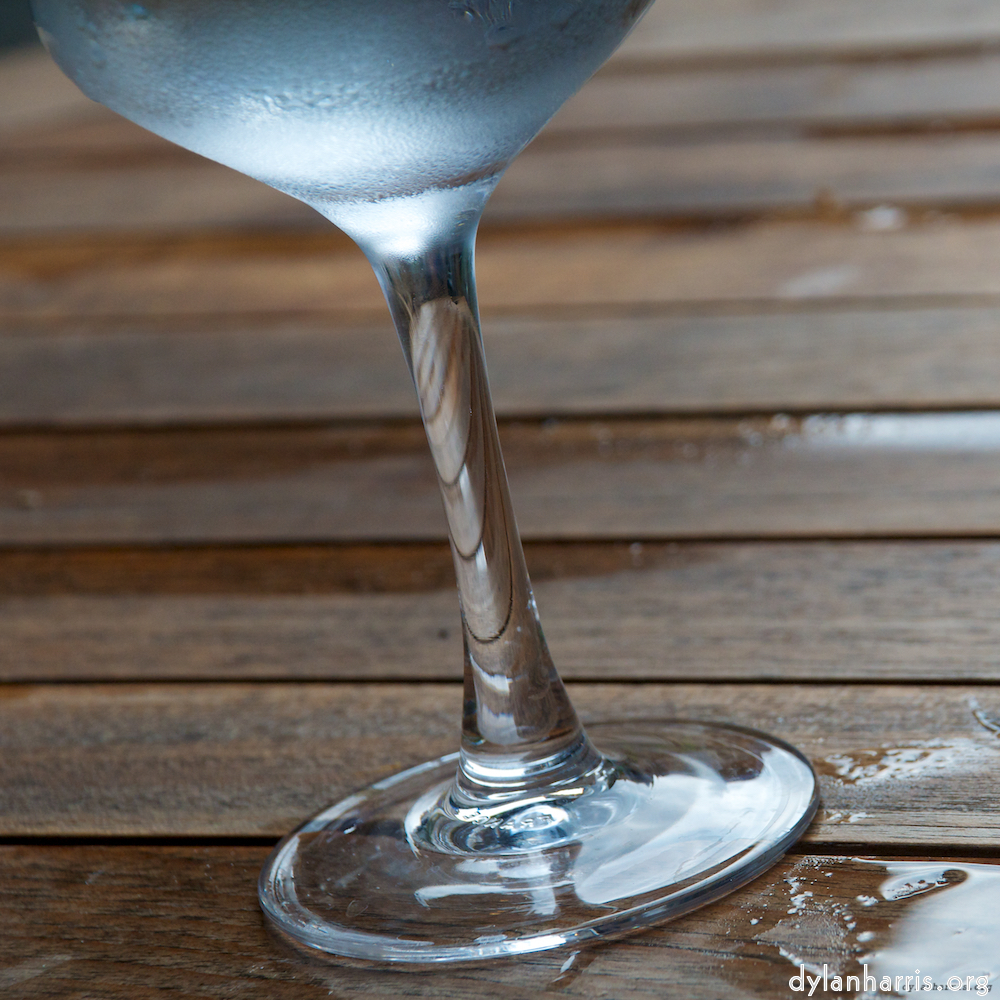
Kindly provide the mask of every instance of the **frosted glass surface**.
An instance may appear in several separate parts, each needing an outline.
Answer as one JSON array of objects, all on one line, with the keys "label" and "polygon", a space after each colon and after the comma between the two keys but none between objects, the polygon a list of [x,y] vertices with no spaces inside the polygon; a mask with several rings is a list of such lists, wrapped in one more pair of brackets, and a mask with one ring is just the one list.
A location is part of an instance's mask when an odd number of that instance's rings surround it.
[{"label": "frosted glass surface", "polygon": [[308,201],[403,196],[497,173],[611,52],[647,4],[633,0],[287,0],[167,0],[125,3],[114,0],[36,0],[34,8],[42,35],[59,64],[89,96],[167,138]]}]

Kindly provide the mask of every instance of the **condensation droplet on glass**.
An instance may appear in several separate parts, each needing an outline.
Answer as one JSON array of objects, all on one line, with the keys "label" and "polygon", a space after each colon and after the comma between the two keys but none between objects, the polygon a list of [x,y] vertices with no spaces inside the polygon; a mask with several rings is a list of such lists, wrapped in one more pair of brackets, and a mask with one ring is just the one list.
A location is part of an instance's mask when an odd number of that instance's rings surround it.
[{"label": "condensation droplet on glass", "polygon": [[568,0],[568,2],[562,3],[555,8],[550,15],[550,23],[561,29],[565,28],[576,12],[579,6],[578,0]]},{"label": "condensation droplet on glass", "polygon": [[98,40],[98,27],[92,21],[88,20],[84,22],[83,31],[87,39],[86,45],[86,49],[90,63],[96,68],[101,69],[105,67],[106,63],[106,55]]},{"label": "condensation droplet on glass", "polygon": [[505,50],[521,38],[521,31],[509,24],[497,24],[490,27],[485,34],[485,40],[490,48],[496,50]]}]

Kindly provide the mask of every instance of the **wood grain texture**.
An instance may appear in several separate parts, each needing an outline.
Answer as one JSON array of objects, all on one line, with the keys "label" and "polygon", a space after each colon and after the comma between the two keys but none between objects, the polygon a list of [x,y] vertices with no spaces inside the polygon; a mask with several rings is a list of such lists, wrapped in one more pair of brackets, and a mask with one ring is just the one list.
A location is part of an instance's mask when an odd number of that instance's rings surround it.
[{"label": "wood grain texture", "polygon": [[[960,307],[721,313],[678,313],[538,319],[493,318],[486,322],[485,337],[495,404],[500,416],[540,416],[731,412],[931,406],[969,408],[995,406],[1000,400],[1000,311],[992,307]],[[159,426],[231,422],[415,417],[417,403],[389,321],[351,327],[331,317],[265,320],[150,319],[113,324],[101,320],[73,321],[48,327],[10,326],[0,335],[0,427]]]},{"label": "wood grain texture", "polygon": [[[6,906],[0,916],[0,980],[12,1000],[78,997],[83,990],[105,998],[142,998],[166,991],[205,998],[378,997],[544,999],[556,992],[567,997],[657,1000],[678,990],[693,1000],[786,996],[796,959],[841,975],[860,975],[867,955],[885,951],[906,934],[955,932],[959,923],[928,920],[928,903],[962,899],[962,876],[995,879],[994,866],[958,862],[870,861],[825,855],[790,857],[737,894],[665,926],[579,954],[568,972],[560,972],[567,953],[558,952],[488,965],[426,971],[352,968],[339,962],[321,964],[294,954],[266,933],[256,902],[255,879],[266,852],[261,848],[189,847],[0,847],[0,881],[16,898],[33,900],[29,912]],[[927,895],[909,899],[885,900],[879,888],[891,878],[941,882]],[[890,970],[912,976],[912,968]]]},{"label": "wood grain texture", "polygon": [[[486,223],[533,218],[724,217],[742,214],[794,212],[847,212],[881,204],[948,210],[995,205],[998,191],[995,169],[998,141],[994,132],[924,135],[806,136],[794,134],[688,138],[664,136],[659,143],[646,138],[626,143],[591,136],[580,148],[540,140],[513,163],[487,206]],[[33,217],[44,225],[49,208],[39,205]],[[24,198],[21,211],[32,210],[32,201]]]},{"label": "wood grain texture", "polygon": [[1,133],[4,142],[0,148],[0,162],[4,169],[16,170],[28,165],[47,170],[113,169],[170,164],[189,167],[207,161],[118,115],[102,105],[87,101],[70,114],[50,119],[43,116]]},{"label": "wood grain texture", "polygon": [[809,62],[758,67],[724,66],[670,73],[628,74],[601,73],[565,103],[544,134],[642,131],[646,135],[662,130],[788,125],[820,129],[872,131],[947,125],[994,126],[997,121],[995,90],[1000,80],[1000,57],[990,51],[968,55],[924,60],[893,60],[851,63]]},{"label": "wood grain texture", "polygon": [[[5,597],[33,597],[81,595],[294,595],[414,593],[448,589],[454,584],[454,570],[449,545],[445,541],[396,545],[375,544],[165,547],[135,548],[112,547],[0,549],[0,596]],[[613,573],[636,566],[632,548],[623,542],[594,545],[528,544],[531,574],[536,581],[590,573]],[[652,546],[648,553],[661,552],[663,547]]]},{"label": "wood grain texture", "polygon": [[0,172],[0,233],[28,233],[46,230],[194,230],[200,228],[287,227],[316,228],[330,225],[308,206],[249,178],[207,161],[172,163],[155,162],[127,169],[46,170],[20,156],[18,168]]},{"label": "wood grain texture", "polygon": [[[259,684],[10,686],[0,690],[5,766],[0,785],[0,835],[278,836],[350,790],[457,747],[461,684]],[[994,686],[705,685],[594,684],[572,686],[572,696],[583,720],[681,717],[737,723],[774,733],[797,745],[811,760],[820,778],[823,810],[807,836],[812,843],[924,845],[924,849],[997,848],[1000,811],[1000,694]]]},{"label": "wood grain texture", "polygon": [[[768,221],[721,227],[680,227],[657,223],[485,231],[479,241],[478,265],[482,302],[487,318],[502,311],[519,314],[571,307],[599,307],[632,310],[722,303],[823,301],[856,304],[870,299],[904,305],[946,297],[994,299],[1000,292],[1000,224],[991,216],[967,220],[933,218],[889,231],[873,229],[863,217],[856,222]],[[7,324],[19,319],[49,322],[70,317],[124,317],[329,311],[344,316],[382,320],[385,306],[366,259],[331,228],[327,233],[190,238],[23,240],[0,243],[0,315]]]},{"label": "wood grain texture", "polygon": [[[1000,415],[983,413],[898,414],[722,419],[544,421],[506,424],[501,435],[521,530],[530,539],[636,539],[729,537],[994,535],[1000,530],[995,459],[1000,447]],[[0,540],[7,544],[257,543],[331,541],[414,541],[445,537],[436,480],[418,424],[312,427],[6,434],[0,437]]]},{"label": "wood grain texture", "polygon": [[765,5],[750,0],[677,0],[654,5],[614,58],[620,62],[669,60],[746,59],[772,60],[777,57],[810,57],[819,54],[883,56],[889,53],[910,53],[962,46],[973,48],[990,45],[1000,38],[1000,15],[987,0],[943,0],[773,0]]},{"label": "wood grain texture", "polygon": [[[595,680],[1000,681],[1000,632],[995,611],[1000,595],[1000,549],[995,543],[731,544],[529,546],[527,555],[549,644],[563,677]],[[0,680],[28,682],[79,680],[236,680],[290,678],[417,681],[461,678],[462,660],[457,604],[448,553],[443,546],[253,549],[0,554],[0,632]]]}]

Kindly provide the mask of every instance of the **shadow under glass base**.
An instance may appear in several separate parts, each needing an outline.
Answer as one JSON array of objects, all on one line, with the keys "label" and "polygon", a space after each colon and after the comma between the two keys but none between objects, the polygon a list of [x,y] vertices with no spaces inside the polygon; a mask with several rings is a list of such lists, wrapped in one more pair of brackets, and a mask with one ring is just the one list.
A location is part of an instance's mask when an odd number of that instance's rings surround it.
[{"label": "shadow under glass base", "polygon": [[805,830],[817,808],[815,777],[808,763],[793,747],[760,733],[734,727],[673,721],[590,725],[587,733],[604,758],[600,780],[585,789],[558,790],[519,803],[496,818],[494,829],[525,832],[485,851],[442,848],[421,836],[430,805],[445,796],[455,777],[458,753],[399,773],[335,804],[283,839],[267,861],[258,882],[262,910],[279,931],[304,948],[341,956],[387,962],[435,963],[480,960],[585,944],[620,936],[682,914],[737,889],[773,864]]}]

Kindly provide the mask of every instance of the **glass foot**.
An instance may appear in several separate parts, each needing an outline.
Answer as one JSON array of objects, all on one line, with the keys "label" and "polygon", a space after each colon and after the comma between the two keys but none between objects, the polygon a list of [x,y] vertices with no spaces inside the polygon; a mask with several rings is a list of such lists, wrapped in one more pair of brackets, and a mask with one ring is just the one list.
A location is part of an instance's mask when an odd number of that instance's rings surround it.
[{"label": "glass foot", "polygon": [[774,863],[804,831],[817,809],[816,780],[809,764],[793,747],[760,733],[734,727],[674,721],[656,724],[631,722],[588,726],[588,734],[604,760],[585,780],[508,804],[482,823],[483,837],[441,835],[438,806],[454,783],[458,753],[407,770],[350,796],[309,821],[277,845],[260,875],[259,895],[266,916],[298,945],[335,955],[380,961],[428,963],[479,960],[607,940],[680,915],[737,889]]}]

